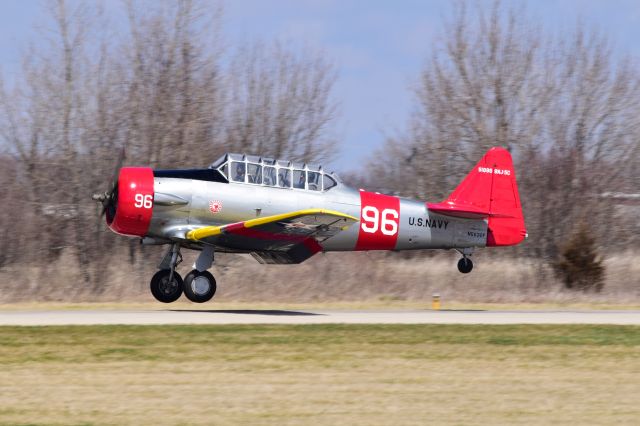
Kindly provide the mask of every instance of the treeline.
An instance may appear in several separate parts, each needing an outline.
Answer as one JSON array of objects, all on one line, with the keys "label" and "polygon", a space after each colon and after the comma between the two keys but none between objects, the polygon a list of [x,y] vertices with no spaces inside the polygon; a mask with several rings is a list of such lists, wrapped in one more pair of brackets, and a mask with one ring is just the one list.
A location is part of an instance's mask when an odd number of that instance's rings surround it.
[{"label": "treeline", "polygon": [[489,8],[459,3],[445,25],[439,42],[432,50],[414,86],[414,109],[403,131],[390,138],[372,160],[370,168],[379,171],[362,179],[379,190],[430,200],[443,200],[489,148],[496,145],[509,148],[513,156],[529,237],[525,244],[505,252],[539,258],[550,264],[557,260],[570,236],[577,232],[588,232],[602,252],[619,251],[640,246],[640,207],[622,206],[625,197],[612,197],[612,193],[640,193],[640,67],[637,61],[617,51],[605,34],[578,25],[555,34],[547,31],[522,9],[510,8],[496,2]]},{"label": "treeline", "polygon": [[[4,208],[0,220],[0,268],[16,264],[37,265],[43,271],[64,252],[73,252],[84,281],[99,291],[115,252],[128,251],[132,263],[145,254],[134,241],[128,242],[107,232],[89,195],[106,189],[120,149],[126,147],[127,163],[169,168],[203,166],[227,150],[321,162],[329,160],[335,149],[336,98],[333,91],[338,70],[324,54],[268,40],[237,46],[228,44],[222,27],[222,12],[215,3],[193,0],[139,3],[133,0],[122,2],[120,11],[127,19],[116,21],[91,3],[51,0],[48,5],[49,26],[24,55],[22,73],[9,82],[0,82],[0,195]],[[490,146],[507,146],[514,156],[530,239],[518,248],[494,251],[492,255],[520,255],[556,264],[564,243],[577,229],[587,229],[603,253],[640,245],[638,216],[618,208],[616,200],[605,195],[614,192],[639,193],[640,184],[640,68],[634,60],[619,53],[605,35],[580,26],[551,35],[524,11],[495,4],[489,8],[458,3],[414,83],[414,109],[403,130],[389,138],[367,167],[348,176],[348,180],[372,189],[430,200],[443,200]]]},{"label": "treeline", "polygon": [[[205,166],[226,151],[247,152],[306,160],[326,160],[332,155],[334,143],[331,124],[337,107],[331,95],[336,75],[333,65],[320,53],[267,41],[239,46],[228,46],[221,28],[221,12],[216,3],[187,0],[171,2],[123,2],[121,10],[127,22],[114,22],[91,2],[48,1],[48,27],[37,37],[35,45],[24,54],[22,72],[14,81],[2,85],[0,93],[0,134],[3,150],[1,178],[4,211],[0,218],[1,245],[0,266],[19,262],[42,265],[55,261],[64,249],[72,249],[87,282],[100,283],[113,250],[122,251],[124,242],[106,231],[89,196],[106,189],[121,148],[126,148],[126,163],[169,168]],[[132,243],[132,258],[139,251]]]}]

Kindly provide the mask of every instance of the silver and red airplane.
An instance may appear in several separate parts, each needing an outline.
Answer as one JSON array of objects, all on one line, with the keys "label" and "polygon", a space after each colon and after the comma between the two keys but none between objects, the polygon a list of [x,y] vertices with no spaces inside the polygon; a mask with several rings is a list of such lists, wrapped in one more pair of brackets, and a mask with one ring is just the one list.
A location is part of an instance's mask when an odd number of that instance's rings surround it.
[{"label": "silver and red airplane", "polygon": [[[216,292],[216,282],[209,270],[214,263],[214,252],[249,253],[263,264],[295,264],[303,262],[319,252],[378,250],[457,249],[462,256],[457,265],[460,272],[468,273],[474,268],[470,257],[476,247],[508,246],[520,243],[527,235],[511,156],[506,149],[495,147],[490,149],[447,199],[438,203],[427,203],[351,188],[343,184],[337,176],[324,170],[321,166],[240,154],[226,154],[205,169],[159,170],[143,167],[125,167],[120,169],[111,190],[93,196],[94,200],[102,202],[108,226],[116,233],[141,239],[142,244],[168,244],[168,249],[150,283],[151,292],[157,300],[167,303],[175,301],[184,293],[190,301],[200,303],[210,300]],[[182,261],[181,248],[201,251],[192,269],[183,280],[175,268]]]}]

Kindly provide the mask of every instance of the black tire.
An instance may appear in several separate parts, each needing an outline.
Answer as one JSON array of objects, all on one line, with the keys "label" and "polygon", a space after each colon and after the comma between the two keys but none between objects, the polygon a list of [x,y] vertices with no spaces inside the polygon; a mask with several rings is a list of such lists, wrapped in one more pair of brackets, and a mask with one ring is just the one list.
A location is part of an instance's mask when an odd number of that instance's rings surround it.
[{"label": "black tire", "polygon": [[[185,278],[183,288],[185,296],[191,301],[195,303],[203,303],[213,299],[217,289],[216,281],[212,274],[207,271],[199,272],[196,270],[192,270]],[[209,287],[205,287],[207,283]]]},{"label": "black tire", "polygon": [[470,259],[466,258],[461,258],[458,262],[457,266],[459,271],[460,272],[465,274],[471,272],[473,268],[473,263]]},{"label": "black tire", "polygon": [[183,291],[183,281],[180,275],[175,270],[173,276],[173,280],[169,283],[170,270],[159,270],[152,278],[150,284],[150,290],[155,299],[163,303],[171,303],[179,299]]}]

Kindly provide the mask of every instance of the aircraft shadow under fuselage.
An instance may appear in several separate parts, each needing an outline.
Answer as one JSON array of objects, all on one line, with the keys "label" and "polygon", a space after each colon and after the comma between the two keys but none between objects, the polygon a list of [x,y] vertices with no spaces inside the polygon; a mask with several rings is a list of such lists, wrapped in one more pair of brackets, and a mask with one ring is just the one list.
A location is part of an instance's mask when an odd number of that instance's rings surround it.
[{"label": "aircraft shadow under fuselage", "polygon": [[175,312],[183,312],[206,313],[210,313],[214,314],[216,313],[231,314],[254,315],[281,316],[322,316],[325,314],[316,313],[295,311],[281,310],[248,310],[244,309],[232,310],[206,310],[184,309],[172,309],[168,311]]}]

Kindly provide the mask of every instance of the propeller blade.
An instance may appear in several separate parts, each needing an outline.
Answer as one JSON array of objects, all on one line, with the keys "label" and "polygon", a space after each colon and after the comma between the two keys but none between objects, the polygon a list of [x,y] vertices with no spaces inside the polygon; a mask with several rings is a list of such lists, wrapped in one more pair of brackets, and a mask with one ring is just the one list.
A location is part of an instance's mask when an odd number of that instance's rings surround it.
[{"label": "propeller blade", "polygon": [[103,206],[99,206],[99,207],[101,211],[99,215],[99,219],[96,220],[96,225],[95,230],[96,232],[100,232],[101,230],[101,226],[103,222],[103,218],[105,213],[106,213],[106,208]]},{"label": "propeller blade", "polygon": [[97,193],[92,195],[92,199],[95,201],[104,202],[108,197],[108,193]]},{"label": "propeller blade", "polygon": [[113,175],[109,184],[108,190],[102,193],[96,193],[92,195],[92,200],[102,203],[102,208],[100,214],[100,218],[104,217],[109,207],[114,201],[114,193],[116,190],[117,181],[119,176],[119,172],[122,167],[126,157],[125,147],[123,145],[120,150],[114,171]]},{"label": "propeller blade", "polygon": [[123,164],[126,157],[125,148],[126,147],[122,146],[118,158],[110,184],[108,193],[110,194],[113,193],[119,174],[120,169],[121,169]]}]

